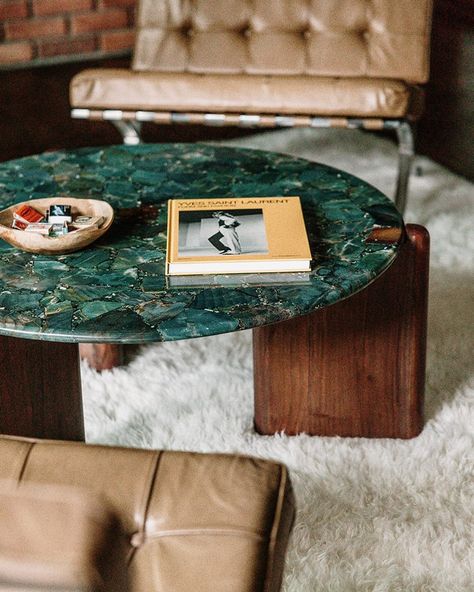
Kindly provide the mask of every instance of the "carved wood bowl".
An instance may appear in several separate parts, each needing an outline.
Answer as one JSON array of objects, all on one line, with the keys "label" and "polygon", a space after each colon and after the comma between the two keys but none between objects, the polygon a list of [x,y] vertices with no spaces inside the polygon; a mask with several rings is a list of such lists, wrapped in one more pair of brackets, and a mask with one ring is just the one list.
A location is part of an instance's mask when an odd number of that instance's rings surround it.
[{"label": "carved wood bowl", "polygon": [[[67,254],[84,248],[102,236],[110,227],[114,218],[114,210],[106,201],[56,196],[49,198],[40,198],[16,204],[0,212],[0,238],[12,245],[24,251],[41,254],[52,255]],[[37,233],[27,232],[12,228],[13,214],[21,205],[29,205],[40,212],[44,214],[50,205],[57,204],[71,205],[73,221],[77,215],[92,216],[102,216],[104,220],[99,227],[71,231],[65,235],[57,237],[49,237]]]}]

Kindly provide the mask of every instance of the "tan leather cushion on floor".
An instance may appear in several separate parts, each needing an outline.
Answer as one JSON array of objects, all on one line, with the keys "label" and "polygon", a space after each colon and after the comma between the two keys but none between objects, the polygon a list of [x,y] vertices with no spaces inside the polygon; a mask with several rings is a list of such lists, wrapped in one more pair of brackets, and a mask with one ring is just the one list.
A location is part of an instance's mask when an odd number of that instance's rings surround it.
[{"label": "tan leather cushion on floor", "polygon": [[125,539],[114,516],[101,501],[81,490],[69,487],[41,486],[22,483],[18,486],[15,481],[0,481],[0,592],[11,588],[18,592],[32,592],[39,590],[106,592],[123,592],[127,591],[126,574],[126,550]]},{"label": "tan leather cushion on floor", "polygon": [[416,118],[420,110],[421,90],[398,80],[358,78],[347,79],[288,76],[263,76],[134,72],[126,69],[93,69],[83,71],[72,79],[70,90],[71,107],[95,109],[146,110],[155,111],[295,114],[328,116],[377,117],[395,118],[410,115]]},{"label": "tan leather cushion on floor", "polygon": [[275,592],[279,590],[286,547],[294,511],[290,482],[285,467],[276,463],[232,455],[202,454],[124,449],[54,441],[40,442],[32,440],[0,437],[0,478],[22,483],[81,487],[102,498],[119,520],[127,538],[130,557],[130,589],[134,592],[207,592],[214,590],[221,592]]}]

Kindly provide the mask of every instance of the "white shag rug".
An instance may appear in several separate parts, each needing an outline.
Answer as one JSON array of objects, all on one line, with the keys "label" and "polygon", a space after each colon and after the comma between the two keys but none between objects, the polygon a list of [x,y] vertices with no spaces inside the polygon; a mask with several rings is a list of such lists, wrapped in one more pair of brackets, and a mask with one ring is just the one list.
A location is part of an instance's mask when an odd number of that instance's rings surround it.
[{"label": "white shag rug", "polygon": [[[406,221],[424,224],[432,237],[426,401],[426,427],[419,437],[409,441],[277,436],[267,437],[256,435],[252,428],[253,405],[251,344],[249,332],[140,347],[128,366],[99,374],[86,367],[82,367],[87,437],[89,442],[198,451],[238,452],[281,461],[289,467],[296,494],[298,513],[288,553],[283,588],[285,592],[468,592],[474,591],[474,280],[474,196],[473,185],[424,157],[416,158]],[[392,195],[395,176],[396,148],[388,140],[365,133],[341,130],[290,130],[266,133],[229,144],[286,152],[345,169]]]}]

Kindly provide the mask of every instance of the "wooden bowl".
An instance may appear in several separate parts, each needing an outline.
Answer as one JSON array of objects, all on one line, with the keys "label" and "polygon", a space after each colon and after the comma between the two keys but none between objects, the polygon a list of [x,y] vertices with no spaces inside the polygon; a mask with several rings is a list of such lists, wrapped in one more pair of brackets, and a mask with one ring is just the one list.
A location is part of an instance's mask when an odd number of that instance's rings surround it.
[{"label": "wooden bowl", "polygon": [[[24,251],[35,253],[56,255],[70,253],[82,249],[96,240],[110,228],[114,218],[113,208],[105,201],[90,199],[84,199],[56,196],[56,197],[36,199],[16,204],[0,212],[0,238],[12,245]],[[50,237],[35,233],[22,231],[11,227],[14,212],[22,205],[29,205],[44,214],[49,207],[55,204],[71,205],[73,220],[77,215],[94,216],[102,216],[104,220],[100,227],[71,231],[67,234],[59,237]]]}]

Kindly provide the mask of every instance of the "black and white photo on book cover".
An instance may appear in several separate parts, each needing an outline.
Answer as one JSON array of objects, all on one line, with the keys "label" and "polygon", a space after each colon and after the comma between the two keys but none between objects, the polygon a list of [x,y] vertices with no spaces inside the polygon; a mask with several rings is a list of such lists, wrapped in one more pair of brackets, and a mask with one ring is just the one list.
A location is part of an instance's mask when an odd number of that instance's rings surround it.
[{"label": "black and white photo on book cover", "polygon": [[179,212],[179,225],[178,256],[183,257],[191,257],[214,256],[267,254],[268,249],[263,210],[260,208],[248,209],[235,209],[226,211],[216,210],[187,210]]}]

